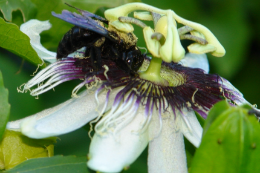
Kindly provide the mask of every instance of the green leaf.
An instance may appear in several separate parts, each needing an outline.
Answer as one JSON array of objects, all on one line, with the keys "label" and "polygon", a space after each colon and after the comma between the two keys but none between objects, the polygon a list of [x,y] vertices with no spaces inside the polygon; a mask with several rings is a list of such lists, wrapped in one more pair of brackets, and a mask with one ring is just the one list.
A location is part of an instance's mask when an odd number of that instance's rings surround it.
[{"label": "green leaf", "polygon": [[260,172],[260,167],[259,163],[260,157],[260,136],[259,134],[260,130],[260,126],[255,116],[253,115],[248,115],[248,109],[241,107],[231,107],[219,115],[208,129],[203,138],[200,146],[197,150],[193,159],[191,168],[190,173],[251,173]]},{"label": "green leaf", "polygon": [[1,12],[2,12],[5,19],[5,20],[10,21],[12,21],[12,12],[16,10],[20,10],[23,16],[23,20],[24,22],[31,18],[35,16],[36,12],[36,8],[34,4],[30,1],[32,0],[1,0],[0,2],[0,6]]},{"label": "green leaf", "polygon": [[204,126],[205,122],[205,120],[199,113],[195,112],[195,114],[201,126]]},{"label": "green leaf", "polygon": [[68,0],[54,0],[56,1],[50,0],[41,1],[37,0],[32,0],[38,8],[38,12],[36,18],[43,21],[45,20],[49,20],[52,25],[52,28],[46,32],[43,32],[42,37],[42,43],[45,48],[52,50],[56,50],[58,46],[60,40],[62,39],[63,35],[71,29],[73,25],[55,17],[51,15],[52,10],[53,11],[59,14],[65,9],[72,11],[77,12],[76,10],[66,5],[65,6],[65,2],[69,4],[78,8],[92,12],[94,12],[99,8],[104,6],[109,7],[115,7],[126,3],[136,1],[134,0],[128,0],[124,1],[120,0],[119,1],[111,0],[104,1],[88,0],[80,1]]},{"label": "green leaf", "polygon": [[219,115],[231,107],[229,105],[224,99],[223,101],[221,101],[216,104],[211,108],[209,113],[208,114],[207,118],[203,127],[203,136],[207,131],[208,129],[214,121]]},{"label": "green leaf", "polygon": [[37,139],[32,139],[27,137],[23,135],[19,132],[14,131],[6,130],[4,134],[3,138],[0,144],[0,169],[8,169],[12,168],[20,163],[32,158],[47,157],[53,156],[54,152],[54,144],[56,140],[56,138]]},{"label": "green leaf", "polygon": [[29,37],[20,31],[17,25],[11,23],[5,22],[1,17],[0,19],[0,47],[2,47],[19,56],[29,61],[34,64],[40,64],[43,62],[42,61],[38,56],[37,54],[31,46]]},{"label": "green leaf", "polygon": [[10,104],[8,102],[8,91],[4,86],[3,79],[1,71],[0,72],[0,142],[1,140],[5,130],[6,124],[7,124],[10,112]]},{"label": "green leaf", "polygon": [[192,161],[193,158],[196,150],[196,147],[192,144],[185,138],[184,137],[185,149],[187,161],[187,165],[188,169],[191,167]]},{"label": "green leaf", "polygon": [[86,162],[87,161],[86,157],[81,157],[69,156],[63,157],[65,156],[53,156],[55,157],[46,158],[30,159],[26,161],[12,169],[4,172],[7,173],[15,173],[19,172],[26,173],[44,173],[48,172],[53,173],[80,173],[88,173]]}]

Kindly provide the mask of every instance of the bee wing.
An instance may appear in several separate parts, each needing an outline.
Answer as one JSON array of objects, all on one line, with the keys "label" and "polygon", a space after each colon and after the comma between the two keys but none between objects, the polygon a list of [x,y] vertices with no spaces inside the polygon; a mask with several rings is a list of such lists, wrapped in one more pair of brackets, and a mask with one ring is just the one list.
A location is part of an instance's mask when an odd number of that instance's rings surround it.
[{"label": "bee wing", "polygon": [[108,35],[109,31],[106,28],[102,26],[96,21],[87,15],[82,16],[76,13],[73,13],[67,10],[63,10],[62,13],[63,14],[57,14],[54,12],[52,12],[52,15],[65,21],[75,25],[82,28],[95,32],[106,37],[110,39],[113,39]]},{"label": "bee wing", "polygon": [[90,17],[96,19],[104,23],[108,24],[108,21],[104,18],[102,17],[87,11],[83,10],[82,10],[71,5],[67,3],[64,3],[70,7],[74,8],[75,9],[80,13],[83,15],[81,16]]}]

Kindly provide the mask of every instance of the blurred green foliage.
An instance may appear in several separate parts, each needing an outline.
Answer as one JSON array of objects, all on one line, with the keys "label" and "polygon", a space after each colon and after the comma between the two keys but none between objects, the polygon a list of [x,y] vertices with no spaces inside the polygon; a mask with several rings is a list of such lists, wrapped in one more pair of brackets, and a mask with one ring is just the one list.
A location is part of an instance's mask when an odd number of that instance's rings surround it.
[{"label": "blurred green foliage", "polygon": [[[243,93],[245,97],[250,103],[260,105],[260,91],[258,86],[260,79],[260,57],[260,36],[257,31],[260,30],[260,14],[259,10],[260,4],[260,0],[240,0],[236,1],[232,0],[221,1],[215,0],[210,1],[204,0],[186,0],[178,1],[164,0],[160,1],[152,0],[145,0],[142,2],[164,9],[172,9],[179,15],[185,18],[202,24],[211,30],[223,45],[226,49],[227,54],[221,58],[213,57],[209,55],[211,73],[217,73],[228,80]],[[36,66],[24,61],[12,53],[0,48],[0,69],[2,72],[5,86],[9,91],[9,102],[11,105],[10,120],[18,119],[35,113],[46,108],[56,105],[70,98],[72,89],[78,84],[78,81],[74,81],[63,84],[55,88],[55,91],[49,91],[38,98],[34,98],[27,93],[23,94],[17,92],[17,87],[28,81],[35,70]],[[23,11],[14,11],[12,14],[12,22],[20,26],[24,20],[28,20],[32,18],[36,18],[40,20],[49,20],[53,25],[52,29],[41,34],[43,45],[49,49],[55,51],[59,41],[65,33],[72,25],[55,18],[51,15],[51,11],[58,13],[63,9],[74,10],[63,4],[67,2],[80,8],[87,10],[95,11],[98,7],[91,5],[90,1],[81,1],[78,4],[77,1],[66,0],[52,1],[54,0],[40,1],[32,0],[32,2],[38,10],[37,13],[32,13],[28,14],[26,19],[23,17]],[[87,135],[88,125],[86,127],[65,135],[60,136],[55,147],[55,154],[85,156],[87,152],[90,140]],[[147,172],[146,162],[147,154],[146,150],[142,155],[130,168],[127,172]],[[108,7],[117,6],[124,1],[111,1],[104,3],[105,8],[99,8],[99,14]],[[145,45],[142,36],[142,32],[140,28],[136,28],[137,36],[139,36],[138,45],[144,47]],[[193,153],[194,149],[186,148]],[[0,14],[0,18],[5,16]]]},{"label": "blurred green foliage", "polygon": [[47,158],[41,158],[28,160],[26,161],[22,164],[12,169],[5,171],[5,173],[15,173],[19,172],[28,173],[44,173],[48,172],[63,173],[65,172],[70,173],[70,172],[77,173],[88,173],[88,171],[86,165],[86,157],[66,156],[53,156],[55,157]]},{"label": "blurred green foliage", "polygon": [[1,71],[0,72],[0,138],[1,140],[4,133],[6,126],[7,122],[8,122],[10,111],[10,104],[8,102],[8,91],[4,86],[3,77]]}]

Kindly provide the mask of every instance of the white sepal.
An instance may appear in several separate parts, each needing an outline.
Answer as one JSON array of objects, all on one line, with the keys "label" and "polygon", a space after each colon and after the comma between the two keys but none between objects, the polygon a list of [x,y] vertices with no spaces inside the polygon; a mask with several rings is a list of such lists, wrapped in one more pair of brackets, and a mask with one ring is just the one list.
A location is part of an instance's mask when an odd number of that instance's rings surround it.
[{"label": "white sepal", "polygon": [[204,73],[209,73],[209,65],[208,60],[206,54],[199,54],[187,53],[185,56],[179,63],[180,64],[186,67],[199,68],[204,70],[206,72]]},{"label": "white sepal", "polygon": [[40,40],[40,35],[39,35],[42,31],[47,30],[51,28],[51,23],[50,25],[49,21],[41,21],[34,19],[32,19],[25,23],[20,26],[20,30],[27,35],[30,39],[31,46],[32,46],[37,53],[40,58],[44,60],[48,61],[52,63],[56,61],[56,53],[54,52],[49,51],[41,45]]},{"label": "white sepal", "polygon": [[[99,107],[95,99],[95,92],[89,89],[80,94],[78,98],[73,98],[57,106],[42,111],[38,113],[20,120],[15,121],[7,123],[7,129],[21,131],[25,135],[31,138],[36,138],[36,139],[49,137],[52,136],[56,136],[71,132],[81,127],[98,116],[100,111],[103,107],[106,100],[106,92],[100,93],[98,97],[99,101]],[[115,96],[116,92],[111,93],[109,98],[113,100]],[[111,104],[108,105],[111,106]]]},{"label": "white sepal", "polygon": [[194,111],[189,111],[185,108],[186,109],[182,109],[183,116],[182,114],[181,116],[183,119],[181,127],[181,130],[184,136],[196,147],[198,147],[200,144],[202,137],[203,130],[200,124],[197,119],[196,115],[195,115]]},{"label": "white sepal", "polygon": [[[151,173],[160,173],[158,172],[167,173],[187,173],[187,166],[185,150],[184,144],[183,135],[180,129],[180,126],[182,122],[180,115],[177,115],[175,119],[174,115],[166,117],[165,118],[163,114],[162,124],[158,123],[152,123],[149,127],[158,130],[153,130],[155,133],[155,135],[149,134],[155,136],[149,144],[148,165],[148,172]],[[160,133],[158,134],[160,128],[162,128]]]},{"label": "white sepal", "polygon": [[106,134],[101,135],[96,133],[93,138],[91,142],[89,154],[89,160],[87,164],[91,169],[102,172],[120,172],[124,168],[128,166],[135,161],[145,148],[148,143],[148,134],[146,129],[143,133],[138,133],[138,131],[142,126],[146,118],[145,117],[143,108],[139,107],[139,110],[139,111],[131,122],[122,128],[114,135],[113,131],[108,130]]}]

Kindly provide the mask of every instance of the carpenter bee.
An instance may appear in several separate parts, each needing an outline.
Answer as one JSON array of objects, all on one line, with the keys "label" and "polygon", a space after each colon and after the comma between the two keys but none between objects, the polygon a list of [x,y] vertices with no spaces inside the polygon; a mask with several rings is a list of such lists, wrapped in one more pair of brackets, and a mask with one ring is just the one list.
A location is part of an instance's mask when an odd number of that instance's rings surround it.
[{"label": "carpenter bee", "polygon": [[[75,26],[64,35],[59,44],[57,51],[57,59],[61,59],[66,57],[70,54],[83,47],[86,47],[85,53],[85,57],[90,59],[91,64],[93,67],[93,71],[97,71],[101,69],[102,63],[103,60],[113,61],[119,68],[125,72],[130,75],[135,75],[138,69],[139,69],[143,62],[145,55],[141,53],[141,52],[136,45],[137,40],[136,36],[132,33],[123,33],[108,25],[108,21],[101,17],[92,13],[73,7],[82,15],[65,10],[62,11],[62,14],[57,14],[52,11],[52,15],[65,21],[75,25]],[[71,5],[68,6],[72,7]],[[107,25],[108,27],[104,26]]]}]

